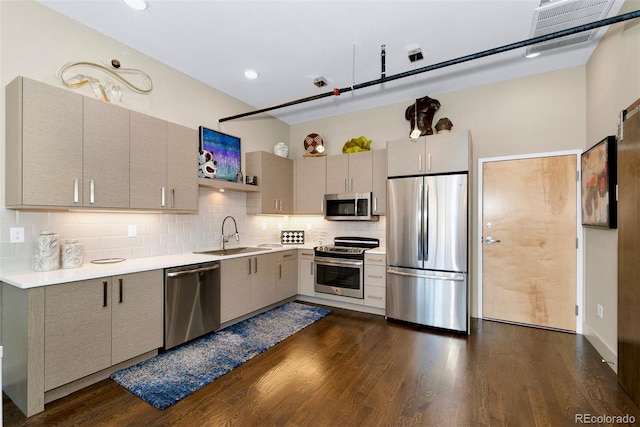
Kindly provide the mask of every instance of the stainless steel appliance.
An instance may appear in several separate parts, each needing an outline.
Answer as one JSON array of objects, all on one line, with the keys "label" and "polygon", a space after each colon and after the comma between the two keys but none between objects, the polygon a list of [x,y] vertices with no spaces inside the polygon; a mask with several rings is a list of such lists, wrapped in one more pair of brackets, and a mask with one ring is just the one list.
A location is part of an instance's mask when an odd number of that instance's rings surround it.
[{"label": "stainless steel appliance", "polygon": [[387,272],[386,317],[446,329],[468,332],[468,286],[467,281],[468,261],[468,216],[467,173],[461,174],[392,178],[388,179],[387,232]]},{"label": "stainless steel appliance", "polygon": [[326,194],[324,199],[325,220],[376,221],[380,218],[376,215],[372,215],[372,193],[342,193],[338,194]]},{"label": "stainless steel appliance", "polygon": [[164,349],[169,349],[190,340],[218,329],[220,325],[220,265],[218,261],[172,268],[165,270],[164,292],[165,296],[164,317]]},{"label": "stainless steel appliance", "polygon": [[314,249],[315,281],[315,291],[325,293],[363,299],[364,295],[364,259],[365,251],[379,246],[379,239],[356,237],[336,237],[333,245],[327,245],[319,246]]}]

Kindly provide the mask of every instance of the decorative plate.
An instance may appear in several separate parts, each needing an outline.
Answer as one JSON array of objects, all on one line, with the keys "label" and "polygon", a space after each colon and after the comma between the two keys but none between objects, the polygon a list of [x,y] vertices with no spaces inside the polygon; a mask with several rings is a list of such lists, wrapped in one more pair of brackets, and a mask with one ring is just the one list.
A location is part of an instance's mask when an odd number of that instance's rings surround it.
[{"label": "decorative plate", "polygon": [[323,146],[323,140],[321,136],[316,133],[308,134],[304,140],[304,145],[305,151],[309,154],[318,154],[317,147],[319,146]]}]

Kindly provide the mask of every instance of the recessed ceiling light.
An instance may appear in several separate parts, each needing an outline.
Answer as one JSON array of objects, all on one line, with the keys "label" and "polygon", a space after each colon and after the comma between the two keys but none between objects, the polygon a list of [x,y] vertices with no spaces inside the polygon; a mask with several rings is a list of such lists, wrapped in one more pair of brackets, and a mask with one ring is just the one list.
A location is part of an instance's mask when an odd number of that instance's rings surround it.
[{"label": "recessed ceiling light", "polygon": [[138,10],[145,10],[148,6],[148,4],[146,0],[123,0],[127,5],[133,9]]},{"label": "recessed ceiling light", "polygon": [[525,57],[528,58],[534,58],[540,55],[540,52],[534,52],[532,53],[526,54]]},{"label": "recessed ceiling light", "polygon": [[250,69],[248,69],[244,71],[244,76],[248,79],[255,79],[258,77],[258,73],[254,70]]}]

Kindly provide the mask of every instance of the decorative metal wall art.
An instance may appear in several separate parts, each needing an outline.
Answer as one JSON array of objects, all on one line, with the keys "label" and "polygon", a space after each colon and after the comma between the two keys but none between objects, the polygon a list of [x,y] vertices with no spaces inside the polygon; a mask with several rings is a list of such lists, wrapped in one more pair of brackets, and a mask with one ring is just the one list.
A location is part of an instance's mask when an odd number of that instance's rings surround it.
[{"label": "decorative metal wall art", "polygon": [[[139,69],[121,68],[120,62],[116,59],[112,59],[110,67],[104,65],[83,61],[70,63],[65,65],[60,69],[58,74],[59,78],[64,85],[71,88],[79,88],[88,84],[92,89],[96,97],[110,103],[114,99],[121,101],[122,97],[122,92],[120,86],[112,81],[108,80],[103,82],[96,77],[83,74],[77,74],[71,77],[64,76],[68,71],[78,68],[92,68],[100,71],[115,79],[129,89],[138,94],[149,94],[153,89],[153,82],[149,75]],[[145,84],[143,87],[137,86],[124,77],[125,74],[135,75],[141,77]]]}]

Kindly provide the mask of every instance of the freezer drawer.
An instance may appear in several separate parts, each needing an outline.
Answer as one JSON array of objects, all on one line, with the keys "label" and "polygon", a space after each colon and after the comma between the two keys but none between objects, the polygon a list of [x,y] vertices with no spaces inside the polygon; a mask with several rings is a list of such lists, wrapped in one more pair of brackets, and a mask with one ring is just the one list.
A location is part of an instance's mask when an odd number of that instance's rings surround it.
[{"label": "freezer drawer", "polygon": [[386,303],[386,316],[390,318],[430,326],[464,332],[468,332],[467,274],[451,273],[388,267],[387,272]]}]

